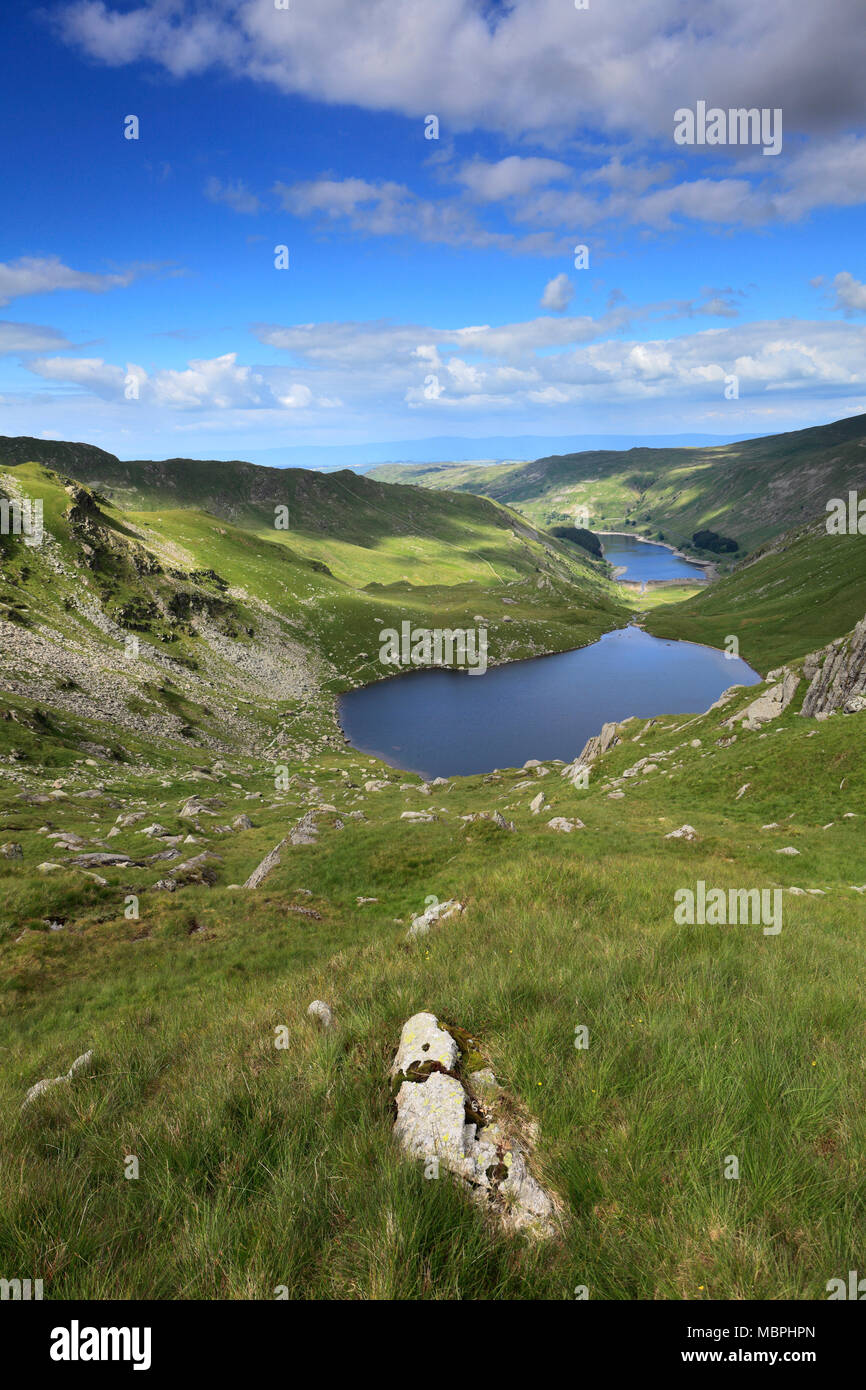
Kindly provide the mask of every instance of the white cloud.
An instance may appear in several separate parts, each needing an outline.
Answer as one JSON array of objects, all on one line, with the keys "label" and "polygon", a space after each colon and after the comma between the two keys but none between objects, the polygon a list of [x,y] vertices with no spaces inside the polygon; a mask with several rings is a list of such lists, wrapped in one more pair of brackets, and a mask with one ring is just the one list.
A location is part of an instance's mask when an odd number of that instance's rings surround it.
[{"label": "white cloud", "polygon": [[[179,77],[219,69],[316,101],[398,113],[419,123],[434,111],[448,135],[475,128],[544,143],[582,133],[581,186],[549,187],[570,179],[566,164],[540,155],[510,155],[497,161],[469,159],[453,174],[465,197],[481,205],[524,202],[520,221],[538,227],[537,247],[549,249],[552,228],[622,220],[663,230],[679,218],[724,225],[796,220],[813,208],[866,202],[866,145],[858,133],[863,130],[862,73],[866,59],[862,0],[762,0],[761,5],[736,5],[730,0],[702,0],[697,24],[692,0],[620,0],[578,12],[567,0],[527,0],[495,8],[482,0],[383,0],[359,8],[357,0],[317,0],[282,11],[263,0],[143,0],[131,9],[101,0],[79,0],[58,12],[62,35],[93,58],[114,66],[147,60]],[[279,190],[299,216],[344,217],[373,235],[406,235],[458,244],[509,244],[478,226],[458,202],[427,203],[399,184],[330,178]],[[784,115],[785,159],[760,160],[760,151],[718,148],[709,175],[702,164],[708,152],[673,145],[673,112],[702,98],[711,106],[782,108]],[[235,199],[251,211],[254,196],[240,186]],[[533,250],[532,237],[523,236],[520,249]],[[647,163],[649,149],[662,158]]]},{"label": "white cloud", "polygon": [[515,196],[524,196],[540,186],[571,177],[572,171],[567,164],[547,158],[509,156],[493,164],[478,158],[463,165],[458,174],[458,181],[466,186],[479,202],[495,202]]},{"label": "white cloud", "polygon": [[100,358],[86,359],[63,357],[34,359],[26,364],[31,371],[49,381],[81,387],[107,400],[127,399],[127,388],[134,380],[138,393],[132,399],[170,410],[219,410],[304,409],[314,401],[313,391],[304,383],[288,382],[278,390],[273,388],[261,373],[248,366],[238,366],[236,353],[228,353],[213,359],[191,360],[185,369],[161,369],[151,374],[137,364],[129,363],[123,368],[107,363]]},{"label": "white cloud", "polygon": [[574,286],[566,274],[562,273],[552,279],[547,283],[541,299],[541,307],[559,313],[564,312],[568,307],[574,295]]},{"label": "white cloud", "polygon": [[246,187],[242,180],[224,182],[213,176],[207,180],[204,190],[205,196],[212,202],[224,204],[241,214],[248,215],[256,215],[262,208],[261,200]]},{"label": "white cloud", "polygon": [[712,106],[784,106],[786,126],[814,131],[846,128],[862,119],[862,72],[866,47],[860,0],[825,0],[819,7],[796,0],[763,0],[762,5],[732,5],[729,0],[703,0],[698,24],[691,0],[624,0],[579,12],[564,0],[530,0],[494,10],[481,0],[380,0],[359,10],[357,0],[317,0],[314,5],[293,4],[289,12],[276,10],[272,0],[211,0],[206,9],[194,0],[147,0],[131,9],[99,0],[77,0],[58,14],[63,36],[99,60],[114,66],[148,59],[178,76],[220,67],[308,98],[419,117],[433,110],[452,130],[476,127],[521,133],[570,127],[577,123],[630,136],[670,132],[673,111],[702,97]]},{"label": "white cloud", "polygon": [[848,271],[837,273],[832,284],[836,294],[836,298],[833,307],[842,310],[847,314],[866,312],[866,284],[855,279]]},{"label": "white cloud", "polygon": [[100,274],[78,271],[66,266],[56,257],[41,258],[23,257],[15,261],[0,264],[0,306],[15,298],[61,290],[81,290],[98,293],[129,285],[135,277],[136,271],[131,269],[119,274]]},{"label": "white cloud", "polygon": [[64,334],[49,327],[6,321],[1,321],[0,326],[0,355],[5,354],[31,352],[41,352],[70,347],[69,343]]}]

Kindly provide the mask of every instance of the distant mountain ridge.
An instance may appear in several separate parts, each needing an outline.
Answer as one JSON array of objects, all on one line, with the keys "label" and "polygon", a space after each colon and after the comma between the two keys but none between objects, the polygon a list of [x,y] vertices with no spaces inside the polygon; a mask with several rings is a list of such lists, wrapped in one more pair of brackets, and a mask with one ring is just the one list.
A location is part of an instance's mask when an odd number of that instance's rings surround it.
[{"label": "distant mountain ridge", "polygon": [[660,535],[676,545],[689,547],[694,532],[708,528],[733,536],[744,554],[787,531],[824,514],[829,499],[866,486],[866,418],[866,413],[825,425],[708,448],[636,448],[623,452],[601,450],[545,456],[527,464],[484,466],[386,466],[367,475],[381,480],[478,493],[519,509],[540,527],[575,524],[598,530],[633,528],[636,534]]}]

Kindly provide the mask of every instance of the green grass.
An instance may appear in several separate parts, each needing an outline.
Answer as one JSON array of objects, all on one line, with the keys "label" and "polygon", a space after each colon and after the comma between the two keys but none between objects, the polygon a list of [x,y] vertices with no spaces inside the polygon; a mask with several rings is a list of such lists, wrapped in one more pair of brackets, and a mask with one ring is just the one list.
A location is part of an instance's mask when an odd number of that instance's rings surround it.
[{"label": "green grass", "polygon": [[819,524],[780,540],[750,562],[680,605],[654,607],[647,615],[646,628],[657,636],[704,642],[723,649],[730,635],[738,638],[741,656],[762,672],[824,646],[830,636],[840,636],[851,630],[866,612],[866,538],[859,536],[832,536]]},{"label": "green grass", "polygon": [[[572,1299],[577,1285],[608,1299],[824,1298],[827,1281],[859,1266],[865,1240],[862,949],[866,902],[862,840],[866,803],[865,715],[803,721],[795,704],[773,725],[731,738],[722,721],[756,694],[743,689],[723,711],[631,722],[580,791],[551,771],[458,778],[425,796],[416,777],[333,745],[333,692],[381,675],[376,653],[381,626],[462,626],[486,618],[494,661],[585,644],[639,611],[649,631],[723,646],[731,633],[758,670],[792,660],[850,629],[866,609],[861,538],[826,538],[818,528],[778,538],[765,555],[689,599],[679,589],[632,594],[606,581],[595,567],[489,502],[397,488],[390,530],[380,512],[384,484],[285,474],[296,518],[292,532],[272,532],[258,469],[155,464],[151,473],[81,446],[45,443],[43,463],[6,458],[24,491],[41,496],[66,573],[11,543],[0,554],[0,602],[19,604],[31,638],[54,630],[62,649],[88,641],[120,682],[116,637],[73,606],[83,592],[107,610],[147,595],[160,610],[141,642],[175,663],[150,662],[123,687],[130,713],[175,712],[191,726],[188,739],[77,712],[53,665],[10,667],[0,731],[0,844],[20,843],[23,859],[0,857],[0,1266],[6,1277],[43,1278],[47,1298],[225,1298],[382,1299]],[[388,1071],[406,1017],[425,1008],[476,1037],[516,1112],[537,1125],[532,1167],[562,1200],[562,1230],[547,1244],[507,1235],[443,1175],[432,1182],[394,1147]],[[229,605],[212,619],[242,651],[298,649],[312,665],[315,695],[283,699],[227,681],[194,623],[171,623],[169,605],[180,593]],[[142,861],[163,846],[140,831],[154,821],[196,842],[177,846],[184,860],[209,849],[214,882],[162,893],[152,886],[181,860],[99,868],[102,884],[76,870],[50,835],[61,830]],[[678,926],[674,893],[701,880],[713,887],[783,890],[783,932],[768,938],[758,926]],[[50,465],[108,483],[91,566],[66,515],[68,497]],[[310,806],[328,804],[315,845],[284,848],[281,864],[254,893],[235,889]],[[405,932],[430,895],[463,900],[466,912],[410,945]],[[93,1074],[20,1110],[28,1086],[64,1071],[88,1047],[97,1055]],[[191,794],[222,801],[197,829],[178,815]],[[331,1003],[338,1026],[322,1035],[305,1014],[314,997]],[[460,816],[496,809],[517,825],[514,834]],[[580,816],[586,828],[566,837],[546,827],[553,815]],[[624,778],[637,759],[653,755],[659,771]],[[411,825],[400,812],[431,807],[439,819]],[[108,838],[118,816],[135,809],[145,817]],[[664,838],[687,821],[699,834],[693,843]],[[137,572],[139,549],[160,559],[160,571]],[[551,806],[533,817],[529,801],[541,789]],[[740,1180],[723,1177],[728,1155],[739,1157]],[[290,766],[288,790],[275,785],[275,765]],[[254,828],[219,833],[243,812]],[[589,1049],[573,1046],[579,1024],[589,1027]]]},{"label": "green grass", "polygon": [[866,416],[862,415],[804,430],[710,448],[635,448],[623,451],[591,451],[503,465],[458,465],[452,466],[386,465],[371,471],[371,477],[387,481],[419,484],[428,489],[456,489],[489,497],[518,508],[537,525],[575,524],[582,508],[588,511],[591,530],[631,528],[635,534],[661,538],[692,550],[692,534],[707,527],[739,541],[742,556],[780,534],[826,514],[826,503],[863,487],[866,470],[863,449],[866,438]]},{"label": "green grass", "polygon": [[[4,1268],[45,1279],[49,1297],[269,1298],[280,1285],[299,1298],[570,1299],[577,1283],[604,1298],[814,1298],[856,1262],[864,1240],[862,1042],[866,1011],[858,978],[865,903],[849,886],[863,878],[859,826],[842,812],[866,812],[860,716],[815,725],[792,712],[769,731],[718,749],[720,714],[627,725],[631,740],[614,749],[581,793],[555,775],[539,779],[552,810],[533,818],[520,772],[460,780],[426,798],[399,785],[363,794],[363,780],[388,770],[353,753],[315,761],[278,797],[263,767],[230,768],[214,787],[124,773],[106,783],[106,798],[8,810],[1,836],[23,842],[26,859],[2,864],[0,1254]],[[563,1233],[549,1247],[506,1236],[446,1180],[430,1182],[393,1147],[387,1071],[405,1017],[424,1007],[473,1032],[516,1103],[540,1126],[535,1169],[564,1199]],[[141,895],[141,920],[126,921],[122,903],[160,870],[104,870],[105,889],[69,874],[33,876],[46,819],[89,834],[106,829],[121,797],[175,830],[178,800],[194,790],[226,799],[216,823],[246,809],[256,828],[208,841],[223,858],[216,886]],[[821,886],[827,897],[786,895],[782,935],[765,938],[759,926],[682,928],[673,922],[673,892],[702,878],[714,886]],[[316,846],[293,848],[257,893],[230,891],[305,809],[311,784],[338,809],[363,809],[367,821],[323,826]],[[89,1045],[98,1053],[95,1075],[19,1114],[25,1087],[62,1070]],[[466,900],[465,916],[409,946],[405,928],[429,894]],[[610,801],[605,787],[638,757],[680,745],[681,769],[629,781],[625,800]],[[459,821],[461,813],[498,807],[518,823],[515,835]],[[332,1004],[339,1026],[323,1037],[304,1014],[314,996]],[[561,837],[545,828],[550,814],[580,814],[587,830]],[[448,807],[432,826],[399,821],[403,806]],[[663,834],[688,819],[700,833],[696,844],[666,841]],[[109,843],[131,849],[144,842],[133,827]],[[724,1180],[727,1155],[740,1157],[740,1181]],[[578,1023],[590,1027],[588,1051],[572,1045]],[[42,917],[67,915],[63,932],[47,932]],[[139,1180],[123,1177],[128,1154],[139,1157]],[[796,861],[773,853],[782,842],[802,848]],[[274,1028],[287,1025],[288,1049],[274,1047]],[[293,903],[318,911],[320,920],[288,911]],[[759,828],[794,813],[781,833]]]}]

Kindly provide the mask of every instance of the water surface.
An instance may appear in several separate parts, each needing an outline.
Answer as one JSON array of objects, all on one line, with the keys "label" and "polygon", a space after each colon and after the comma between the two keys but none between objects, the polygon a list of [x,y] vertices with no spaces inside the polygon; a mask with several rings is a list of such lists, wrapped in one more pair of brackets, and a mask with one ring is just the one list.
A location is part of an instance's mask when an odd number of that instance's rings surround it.
[{"label": "water surface", "polygon": [[643,582],[653,580],[689,579],[697,583],[706,582],[703,567],[694,564],[679,556],[665,546],[642,540],[630,535],[601,534],[599,538],[603,547],[605,560],[616,567],[625,567],[625,573],[617,577],[628,582]]},{"label": "water surface", "polygon": [[483,676],[437,670],[414,671],[343,695],[339,707],[343,730],[354,746],[395,766],[430,777],[473,774],[522,765],[528,758],[573,760],[603,723],[628,717],[705,711],[731,684],[755,685],[761,677],[744,662],[709,647],[652,637],[635,626],[606,633],[599,641],[583,649],[488,668]]}]

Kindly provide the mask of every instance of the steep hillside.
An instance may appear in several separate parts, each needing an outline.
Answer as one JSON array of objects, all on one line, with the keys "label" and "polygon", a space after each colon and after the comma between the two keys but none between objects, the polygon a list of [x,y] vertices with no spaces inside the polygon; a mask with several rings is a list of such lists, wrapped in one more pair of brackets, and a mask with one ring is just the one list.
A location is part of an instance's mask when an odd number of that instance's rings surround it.
[{"label": "steep hillside", "polygon": [[801,657],[826,641],[848,632],[866,609],[866,536],[829,535],[821,519],[768,543],[728,575],[683,602],[654,607],[646,613],[644,626],[657,636],[696,641],[723,649],[730,635],[738,638],[740,655],[763,673],[784,661]]},{"label": "steep hillside", "polygon": [[620,452],[598,451],[538,459],[532,463],[486,467],[454,466],[429,468],[400,465],[381,467],[368,476],[483,494],[518,508],[541,527],[576,523],[585,508],[591,530],[614,530],[628,527],[648,537],[661,537],[681,547],[691,548],[692,534],[703,529],[715,530],[738,541],[741,555],[825,512],[828,500],[866,487],[866,414],[822,426],[711,448],[652,449],[638,448]]},{"label": "steep hillside", "polygon": [[[134,487],[135,510],[119,505],[104,492],[108,463],[98,457],[99,490],[80,482],[93,472],[75,445],[76,459],[61,455],[79,471],[75,480],[43,464],[21,462],[0,471],[0,488],[11,498],[39,499],[44,509],[43,544],[28,546],[23,537],[0,537],[0,680],[4,688],[58,713],[77,714],[106,726],[93,740],[111,746],[125,734],[168,737],[215,750],[288,743],[302,756],[308,747],[342,743],[334,710],[334,692],[387,675],[379,660],[380,631],[408,621],[422,627],[473,627],[479,611],[486,619],[491,662],[583,645],[627,618],[616,591],[587,555],[550,538],[491,501],[376,485],[349,473],[347,478],[241,467],[232,501],[215,512],[201,509],[204,489],[179,466],[166,466],[158,488]],[[274,505],[287,505],[289,530],[275,529]],[[268,491],[291,501],[267,506],[260,500]],[[169,489],[172,506],[156,505]]]},{"label": "steep hillside", "polygon": [[[349,751],[292,762],[283,781],[268,758],[206,758],[156,741],[119,766],[89,751],[83,724],[74,751],[17,699],[1,724],[0,901],[0,1263],[45,1278],[45,1298],[272,1298],[279,1287],[295,1298],[572,1299],[578,1283],[595,1299],[822,1299],[828,1277],[857,1268],[865,1238],[861,1165],[864,1149],[862,943],[866,922],[861,845],[866,786],[862,713],[816,721],[798,714],[801,692],[783,716],[762,729],[730,728],[755,691],[741,691],[706,715],[629,722],[580,790],[556,763],[431,786]],[[388,1067],[405,1019],[422,1008],[471,1035],[477,1057],[502,1081],[508,1112],[530,1143],[534,1170],[560,1202],[556,1236],[540,1243],[507,1233],[448,1179],[404,1158],[393,1141]],[[780,929],[676,923],[675,894],[694,886],[778,893]],[[431,899],[461,901],[465,911],[412,942],[406,932]],[[92,1049],[89,1071],[21,1106],[29,1088]],[[306,1013],[312,999],[327,1001],[335,1024],[324,1033]],[[259,888],[240,887],[275,845],[279,851]],[[580,818],[583,829],[557,834],[555,817]],[[730,1154],[738,1157],[739,1181],[727,1181]],[[140,1162],[137,1181],[127,1181],[128,1155]]]},{"label": "steep hillside", "polygon": [[[594,1299],[816,1299],[832,1276],[857,1268],[866,1237],[862,1197],[864,1004],[860,966],[866,909],[861,836],[866,807],[866,624],[829,654],[796,660],[850,631],[866,610],[864,538],[828,537],[820,521],[785,534],[693,601],[665,589],[643,619],[653,630],[723,645],[731,633],[759,668],[790,662],[781,682],[728,691],[709,711],[611,725],[585,780],[559,761],[428,783],[345,746],[334,720],[334,691],[381,677],[377,636],[382,626],[488,624],[494,661],[582,644],[626,620],[631,604],[591,558],[490,500],[302,473],[284,482],[302,525],[273,528],[274,481],[240,471],[224,504],[186,464],[151,465],[152,472],[79,453],[0,467],[0,493],[44,502],[42,543],[0,536],[0,1269],[44,1278],[46,1298],[232,1298],[572,1300],[578,1284]],[[462,1040],[472,1090],[467,1118],[500,1141],[502,1178],[517,1141],[555,1203],[554,1231],[542,1241],[513,1233],[441,1172],[407,1159],[394,1142],[389,1066],[406,1019],[429,1009]],[[756,893],[761,919],[683,922],[675,905],[704,887],[734,904]],[[461,907],[419,935],[417,917],[447,902]],[[480,1078],[493,1068],[499,1131]],[[315,999],[332,1011],[327,1029],[307,1012]]]}]

